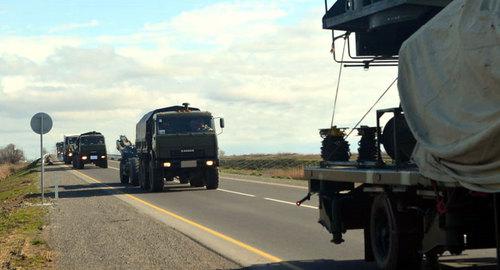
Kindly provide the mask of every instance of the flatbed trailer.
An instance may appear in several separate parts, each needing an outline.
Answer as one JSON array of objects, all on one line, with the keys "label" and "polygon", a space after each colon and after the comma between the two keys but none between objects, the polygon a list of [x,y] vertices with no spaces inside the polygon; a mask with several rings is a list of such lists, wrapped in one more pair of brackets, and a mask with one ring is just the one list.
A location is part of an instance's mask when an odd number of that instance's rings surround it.
[{"label": "flatbed trailer", "polygon": [[322,166],[305,167],[305,175],[309,183],[309,194],[319,194],[319,221],[332,235],[331,243],[340,244],[344,242],[342,235],[351,229],[362,229],[364,233],[365,261],[376,261],[380,269],[417,269],[424,264],[432,266],[438,264],[438,257],[447,251],[453,255],[458,255],[467,249],[477,249],[496,248],[498,240],[498,228],[499,200],[495,194],[475,192],[462,187],[457,183],[437,182],[422,176],[416,167],[402,169],[392,165],[361,166],[358,162],[323,162]]}]

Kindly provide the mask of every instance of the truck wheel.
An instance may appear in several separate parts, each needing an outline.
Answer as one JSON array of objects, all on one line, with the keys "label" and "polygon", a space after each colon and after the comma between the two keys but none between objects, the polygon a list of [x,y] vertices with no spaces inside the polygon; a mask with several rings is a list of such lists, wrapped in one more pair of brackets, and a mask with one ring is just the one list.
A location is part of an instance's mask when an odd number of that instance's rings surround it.
[{"label": "truck wheel", "polygon": [[144,190],[148,190],[149,188],[149,181],[148,165],[146,160],[139,160],[139,181],[140,187]]},{"label": "truck wheel", "polygon": [[120,177],[120,182],[123,184],[128,184],[129,182],[129,176],[126,171],[126,166],[125,168],[124,160],[121,160],[120,163],[119,171]]},{"label": "truck wheel", "polygon": [[149,191],[152,192],[159,192],[163,191],[164,183],[162,175],[160,169],[155,168],[154,162],[152,159],[149,163]]},{"label": "truck wheel", "polygon": [[203,172],[198,171],[194,171],[189,174],[189,182],[191,187],[202,187],[205,185],[204,180],[204,176]]},{"label": "truck wheel", "polygon": [[374,257],[378,267],[385,270],[410,269],[419,269],[422,261],[422,256],[419,252],[419,248],[421,244],[421,239],[418,233],[419,224],[417,214],[405,213],[398,212],[391,199],[387,194],[384,193],[377,196],[374,200],[372,206],[370,220],[370,230],[371,244]]},{"label": "truck wheel", "polygon": [[73,169],[77,169],[76,159],[75,161],[73,158],[72,167]]},{"label": "truck wheel", "polygon": [[219,173],[218,168],[212,168],[214,169],[209,169],[205,172],[206,188],[208,190],[210,190],[217,189],[219,184]]},{"label": "truck wheel", "polygon": [[102,161],[101,160],[99,167],[104,168],[108,168],[108,161],[106,160]]},{"label": "truck wheel", "polygon": [[139,168],[139,164],[137,159],[135,158],[130,158],[129,161],[129,178],[130,184],[134,185],[135,186],[139,185],[139,174],[138,176]]}]

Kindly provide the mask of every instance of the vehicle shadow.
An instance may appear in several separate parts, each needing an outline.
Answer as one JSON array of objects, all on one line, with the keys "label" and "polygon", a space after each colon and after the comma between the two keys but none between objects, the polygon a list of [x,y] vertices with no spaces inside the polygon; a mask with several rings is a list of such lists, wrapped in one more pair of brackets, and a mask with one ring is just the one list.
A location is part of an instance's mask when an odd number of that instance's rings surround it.
[{"label": "vehicle shadow", "polygon": [[69,166],[61,166],[53,165],[52,165],[45,166],[45,172],[53,172],[66,171],[73,170],[73,168]]},{"label": "vehicle shadow", "polygon": [[[309,260],[287,261],[277,263],[261,264],[240,268],[232,269],[247,270],[279,270],[283,269],[292,270],[314,270],[318,269],[341,270],[374,270],[378,269],[375,263],[370,263],[363,260],[344,260],[346,261],[338,260],[325,259],[321,260]],[[496,269],[496,258],[473,258],[465,259],[447,258],[445,259],[441,259],[438,267],[431,267],[424,264],[421,268],[421,270],[454,270],[452,269],[461,270],[491,270]]]},{"label": "vehicle shadow", "polygon": [[248,266],[250,267],[236,268],[242,270],[279,270],[283,269],[292,270],[315,270],[319,269],[340,270],[376,270],[377,268],[374,263],[368,263],[363,260],[348,260],[344,261],[327,259],[320,260],[307,260],[291,261],[287,261],[276,263],[263,264]]},{"label": "vehicle shadow", "polygon": [[[130,194],[130,195],[147,193],[156,194],[179,192],[196,192],[205,191],[205,187],[191,187],[184,184],[166,184],[163,192],[157,192],[153,193],[143,190],[139,187],[135,186],[118,183],[90,183],[88,184],[78,184],[60,185],[58,193],[59,198],[70,198],[91,197],[106,196],[122,194]],[[54,197],[54,191],[55,185],[46,187],[52,191],[44,193],[48,197]],[[28,197],[39,197],[40,193],[29,194]]]}]

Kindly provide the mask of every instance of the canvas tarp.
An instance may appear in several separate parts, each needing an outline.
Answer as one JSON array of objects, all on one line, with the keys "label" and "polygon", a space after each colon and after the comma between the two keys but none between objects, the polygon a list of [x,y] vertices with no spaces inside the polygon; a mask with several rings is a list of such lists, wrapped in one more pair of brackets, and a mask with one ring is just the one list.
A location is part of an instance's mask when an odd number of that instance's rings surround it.
[{"label": "canvas tarp", "polygon": [[454,0],[441,12],[409,38],[402,46],[400,52],[398,83],[401,104],[410,128],[415,136],[417,144],[412,157],[424,176],[437,181],[457,182],[472,190],[500,192],[500,25],[500,0]]}]

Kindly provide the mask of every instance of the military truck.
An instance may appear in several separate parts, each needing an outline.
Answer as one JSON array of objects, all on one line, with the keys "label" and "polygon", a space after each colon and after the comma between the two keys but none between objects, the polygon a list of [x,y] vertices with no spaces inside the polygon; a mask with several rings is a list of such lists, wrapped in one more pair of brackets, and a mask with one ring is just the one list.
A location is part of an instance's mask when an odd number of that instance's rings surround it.
[{"label": "military truck", "polygon": [[64,136],[63,145],[63,160],[65,164],[71,164],[71,163],[73,159],[73,150],[74,144],[76,141],[79,135],[67,135],[69,136]]},{"label": "military truck", "polygon": [[[164,181],[172,181],[176,176],[181,183],[189,183],[194,187],[206,186],[207,189],[217,189],[219,184],[219,175],[218,168],[219,164],[217,136],[214,125],[214,118],[210,112],[202,112],[199,108],[189,107],[189,103],[183,103],[182,106],[173,106],[154,110],[144,115],[136,125],[136,146],[138,158],[132,160],[131,168],[138,168],[138,177],[141,188],[153,192],[163,191]],[[224,129],[224,120],[219,118],[219,126]]]},{"label": "military truck", "polygon": [[107,154],[104,136],[101,133],[94,131],[90,132],[84,133],[77,138],[73,148],[73,158],[72,163],[74,169],[83,169],[85,164],[89,164],[92,163],[102,168],[108,168]]},{"label": "military truck", "polygon": [[57,159],[61,160],[63,159],[64,147],[64,142],[57,142],[56,145],[56,151]]},{"label": "military truck", "polygon": [[[331,243],[340,244],[344,242],[343,234],[350,230],[363,229],[366,261],[375,261],[378,267],[385,270],[418,269],[423,263],[437,268],[439,256],[446,252],[456,256],[468,249],[497,248],[497,270],[500,256],[500,147],[500,105],[498,63],[498,17],[500,6],[498,1],[438,0],[433,1],[421,0],[337,0],[323,17],[323,28],[333,32],[333,59],[339,63],[339,80],[343,66],[357,67],[398,66],[398,78],[391,80],[389,86],[350,131],[335,126],[332,115],[332,127],[319,131],[323,138],[322,161],[319,165],[305,168],[305,175],[309,182],[309,194],[298,205],[315,193],[319,194],[319,223],[332,234]],[[397,80],[400,107],[378,109],[373,119],[377,126],[358,126]],[[348,136],[355,130],[360,137],[357,159],[351,160]],[[343,45],[338,51],[335,47],[335,39]],[[382,146],[390,158],[384,157]]]}]

